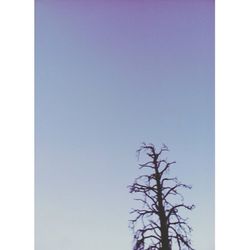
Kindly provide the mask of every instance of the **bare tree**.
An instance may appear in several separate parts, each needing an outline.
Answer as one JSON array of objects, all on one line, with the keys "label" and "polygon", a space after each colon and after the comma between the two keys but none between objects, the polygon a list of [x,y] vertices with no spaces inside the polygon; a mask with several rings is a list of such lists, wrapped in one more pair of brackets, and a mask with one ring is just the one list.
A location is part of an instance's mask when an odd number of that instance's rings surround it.
[{"label": "bare tree", "polygon": [[191,186],[183,184],[175,177],[169,177],[169,168],[176,162],[168,162],[166,158],[162,158],[168,150],[167,146],[164,143],[158,152],[153,144],[149,144],[143,143],[137,152],[139,158],[141,153],[145,152],[146,162],[142,164],[139,164],[139,169],[145,170],[145,174],[136,178],[133,184],[129,186],[130,193],[135,193],[139,196],[134,199],[141,203],[141,209],[132,209],[131,213],[135,215],[131,221],[131,225],[134,235],[134,250],[172,250],[174,245],[180,250],[193,250],[190,239],[190,233],[192,229],[187,222],[187,218],[183,218],[181,215],[181,209],[192,210],[195,205],[188,205],[184,204],[184,199],[182,195],[179,191],[180,188],[191,189]]}]

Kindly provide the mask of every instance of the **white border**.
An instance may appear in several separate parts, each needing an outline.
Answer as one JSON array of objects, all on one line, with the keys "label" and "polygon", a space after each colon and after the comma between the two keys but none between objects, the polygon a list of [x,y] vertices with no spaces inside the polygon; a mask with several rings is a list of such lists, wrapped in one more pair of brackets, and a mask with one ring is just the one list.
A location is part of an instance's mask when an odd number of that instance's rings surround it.
[{"label": "white border", "polygon": [[216,250],[224,250],[247,249],[249,246],[249,225],[250,221],[249,190],[249,186],[250,178],[249,174],[250,162],[249,144],[250,138],[250,124],[249,120],[250,100],[249,86],[250,82],[250,41],[249,37],[250,9],[249,1],[245,0],[233,1],[235,0],[217,0],[216,5]]},{"label": "white border", "polygon": [[33,66],[34,32],[33,10],[34,4],[32,0],[27,1],[23,0],[5,0],[7,1],[0,1],[0,88],[0,115],[1,119],[0,124],[0,197],[1,201],[0,208],[0,249],[7,250],[19,250],[21,249],[30,250],[34,249],[34,114],[34,92]]}]

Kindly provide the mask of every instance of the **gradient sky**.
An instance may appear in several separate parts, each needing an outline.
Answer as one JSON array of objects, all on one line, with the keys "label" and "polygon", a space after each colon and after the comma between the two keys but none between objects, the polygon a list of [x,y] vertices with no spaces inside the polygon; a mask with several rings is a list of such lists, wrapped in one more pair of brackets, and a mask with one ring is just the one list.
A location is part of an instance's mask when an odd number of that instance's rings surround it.
[{"label": "gradient sky", "polygon": [[196,250],[214,250],[214,2],[207,0],[112,0],[36,0],[36,198],[36,250],[131,250],[132,234],[128,227],[129,211],[135,205],[126,187],[140,173],[137,168],[136,150],[144,140],[159,145],[163,142],[170,146],[169,160],[176,160],[172,173],[184,182],[193,186],[192,190],[185,194],[187,202],[196,203],[196,209],[188,214],[193,228],[193,245]]}]

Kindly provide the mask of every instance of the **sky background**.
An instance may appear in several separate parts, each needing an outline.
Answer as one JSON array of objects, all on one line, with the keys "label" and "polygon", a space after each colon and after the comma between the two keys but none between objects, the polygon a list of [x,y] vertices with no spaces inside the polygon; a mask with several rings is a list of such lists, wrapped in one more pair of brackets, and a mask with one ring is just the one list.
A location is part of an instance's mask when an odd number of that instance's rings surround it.
[{"label": "sky background", "polygon": [[180,180],[193,186],[192,190],[185,194],[187,203],[193,202],[197,208],[188,214],[193,230],[193,245],[196,250],[214,250],[214,2],[207,0],[180,0],[176,1],[152,0],[36,0],[36,139],[36,250],[127,250],[131,249],[132,233],[128,227],[129,211],[135,204],[126,187],[141,173],[137,168],[136,150],[143,141],[159,145],[164,142],[170,149],[167,159],[178,162],[173,166],[172,174],[178,176]]}]

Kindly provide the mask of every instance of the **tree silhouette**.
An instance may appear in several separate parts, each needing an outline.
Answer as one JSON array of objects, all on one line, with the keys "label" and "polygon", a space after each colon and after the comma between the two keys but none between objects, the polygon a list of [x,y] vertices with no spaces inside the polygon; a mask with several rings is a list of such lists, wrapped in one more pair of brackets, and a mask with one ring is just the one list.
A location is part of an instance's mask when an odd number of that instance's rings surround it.
[{"label": "tree silhouette", "polygon": [[139,164],[139,169],[145,170],[146,173],[136,178],[133,184],[129,186],[130,193],[135,193],[139,195],[135,200],[140,202],[142,206],[140,209],[134,209],[130,212],[135,215],[131,222],[130,220],[134,235],[134,250],[172,250],[174,245],[180,250],[193,250],[190,239],[190,234],[192,229],[187,222],[187,218],[183,218],[181,215],[181,209],[192,210],[195,205],[184,205],[184,198],[179,191],[180,188],[191,189],[191,186],[186,185],[178,181],[176,177],[169,177],[170,166],[176,162],[167,162],[167,160],[164,156],[168,150],[168,148],[164,143],[158,152],[156,148],[153,144],[149,144],[143,143],[141,147],[137,151],[139,160],[141,153],[145,153],[146,162],[142,164]]}]

